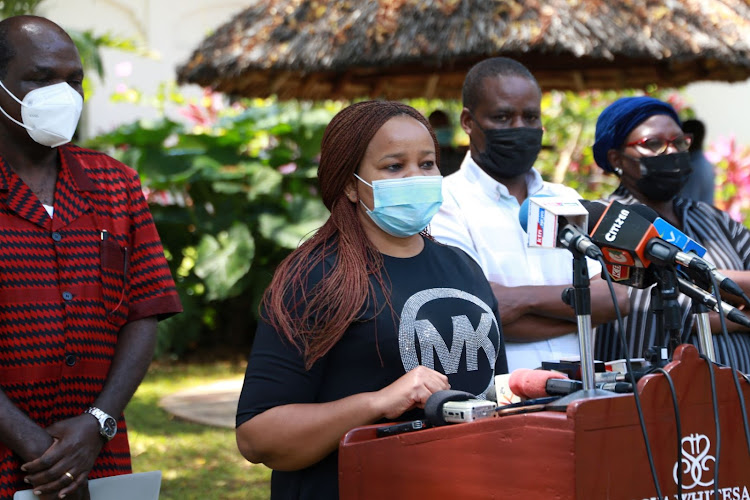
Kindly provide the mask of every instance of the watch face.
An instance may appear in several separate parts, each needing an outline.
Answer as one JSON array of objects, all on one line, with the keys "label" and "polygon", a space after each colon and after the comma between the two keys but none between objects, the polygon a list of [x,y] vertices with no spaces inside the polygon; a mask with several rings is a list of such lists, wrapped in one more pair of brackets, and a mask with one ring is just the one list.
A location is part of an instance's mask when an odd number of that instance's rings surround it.
[{"label": "watch face", "polygon": [[105,419],[102,428],[102,433],[110,439],[116,434],[117,428],[117,423],[115,419],[111,417]]}]

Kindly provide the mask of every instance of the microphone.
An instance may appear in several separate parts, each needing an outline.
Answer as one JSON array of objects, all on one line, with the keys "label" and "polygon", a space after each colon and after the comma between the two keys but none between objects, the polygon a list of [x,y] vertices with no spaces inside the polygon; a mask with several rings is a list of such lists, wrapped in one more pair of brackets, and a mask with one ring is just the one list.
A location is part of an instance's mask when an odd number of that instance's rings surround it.
[{"label": "microphone", "polygon": [[[521,368],[512,372],[509,381],[510,390],[516,395],[526,399],[535,399],[550,396],[565,396],[583,389],[583,382],[570,379],[560,373],[544,370],[534,370]],[[610,378],[596,382],[596,388],[618,393],[626,393],[634,391],[632,383],[623,380],[627,377],[622,374],[615,374]]]},{"label": "microphone", "polygon": [[[658,233],[651,223],[638,215],[631,208],[616,201],[611,201],[598,219],[589,218],[590,233],[592,241],[600,247],[606,262],[615,265],[631,267],[647,268],[652,263],[646,252],[646,243],[652,239],[658,237]],[[588,202],[590,207],[601,210],[601,204]]]},{"label": "microphone", "polygon": [[634,389],[632,384],[628,382],[613,382],[609,383],[605,383],[597,384],[597,388],[608,391],[618,393],[632,393]]},{"label": "microphone", "polygon": [[[671,265],[678,264],[690,269],[706,273],[714,266],[705,261],[696,254],[682,252],[680,248],[659,238],[657,241],[649,241],[647,251],[653,260],[663,265]],[[634,204],[630,206],[634,212],[638,214],[649,222],[653,222],[659,219],[658,214],[648,206],[640,204]]]},{"label": "microphone", "polygon": [[[612,263],[605,258],[606,269],[612,280],[620,284],[636,288],[644,289],[649,287],[655,283],[655,277],[651,268],[644,268]],[[589,221],[588,232],[591,233],[605,212],[609,208],[607,204],[600,202],[594,202],[586,200],[579,200],[589,213]]]},{"label": "microphone", "polygon": [[446,403],[453,401],[467,401],[475,398],[476,396],[467,392],[455,390],[441,390],[433,393],[429,396],[425,404],[424,411],[426,418],[432,425],[439,426],[445,425],[448,423],[445,419],[443,413],[443,408]]},{"label": "microphone", "polygon": [[676,246],[686,253],[694,253],[700,257],[704,256],[707,249],[699,244],[665,220],[658,216],[652,223],[657,230],[659,236],[667,242]]},{"label": "microphone", "polygon": [[722,301],[719,303],[713,295],[684,279],[678,277],[678,287],[682,293],[700,302],[710,309],[716,312],[720,312],[720,307],[726,318],[740,325],[750,328],[750,319],[736,308]]},{"label": "microphone", "polygon": [[597,260],[601,255],[601,250],[592,242],[583,229],[587,226],[588,212],[579,200],[563,197],[552,197],[543,195],[528,198],[522,203],[519,212],[519,222],[528,235],[528,246],[535,247],[557,248],[562,247],[580,252],[588,257]]},{"label": "microphone", "polygon": [[[683,251],[687,253],[695,253],[698,257],[702,257],[706,254],[706,249],[669,223],[658,216],[653,222],[654,226],[664,240],[675,245]],[[711,272],[718,283],[721,289],[731,294],[744,298],[745,293],[735,282],[726,276],[719,272],[713,264],[707,262]]]},{"label": "microphone", "polygon": [[520,368],[512,372],[508,382],[510,391],[514,394],[527,399],[532,399],[554,395],[566,395],[582,388],[582,384],[580,381],[572,380],[560,373],[546,370],[536,370]]},{"label": "microphone", "polygon": [[434,426],[441,426],[450,423],[471,422],[479,419],[494,416],[497,405],[494,401],[480,400],[470,393],[456,390],[440,390],[430,395],[425,404],[424,411],[427,421]]},{"label": "microphone", "polygon": [[659,216],[647,206],[638,204],[625,205],[613,200],[595,224],[591,233],[591,238],[601,249],[606,261],[611,264],[633,267],[646,268],[653,262],[663,266],[681,265],[694,270],[707,272],[711,269],[705,261],[696,255],[684,253],[677,247],[661,239],[657,230],[650,222]]}]

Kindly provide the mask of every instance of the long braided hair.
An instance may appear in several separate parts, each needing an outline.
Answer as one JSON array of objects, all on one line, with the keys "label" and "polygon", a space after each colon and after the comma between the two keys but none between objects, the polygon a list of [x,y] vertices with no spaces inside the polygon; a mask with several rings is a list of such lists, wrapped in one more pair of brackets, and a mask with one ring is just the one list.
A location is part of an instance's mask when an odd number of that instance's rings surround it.
[{"label": "long braided hair", "polygon": [[[403,115],[410,116],[424,125],[432,137],[437,155],[439,151],[438,142],[427,120],[415,109],[402,103],[389,101],[366,101],[351,105],[338,113],[327,126],[322,139],[318,178],[323,203],[332,214],[316,234],[291,253],[278,267],[262,301],[268,322],[280,334],[301,350],[308,370],[339,341],[351,323],[355,321],[368,299],[375,300],[375,289],[369,277],[373,276],[390,304],[389,294],[382,275],[383,257],[367,237],[358,217],[357,206],[346,197],[345,189],[358,170],[370,141],[379,129],[391,118]],[[308,286],[310,271],[330,256],[334,256],[334,266],[323,270],[323,278],[309,291]]]}]

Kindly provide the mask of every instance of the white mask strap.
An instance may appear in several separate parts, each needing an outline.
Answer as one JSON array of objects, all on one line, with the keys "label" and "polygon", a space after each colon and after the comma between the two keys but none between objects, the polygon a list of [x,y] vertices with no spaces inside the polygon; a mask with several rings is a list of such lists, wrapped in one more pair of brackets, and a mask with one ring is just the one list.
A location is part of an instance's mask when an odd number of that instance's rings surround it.
[{"label": "white mask strap", "polygon": [[[355,173],[353,175],[360,181],[364,183],[366,185],[372,188],[373,188],[372,184],[370,184],[365,181]],[[369,212],[372,211],[362,202],[361,198],[359,201],[362,206]]]},{"label": "white mask strap", "polygon": [[[31,127],[29,127],[23,123],[18,121],[12,117],[6,112],[2,106],[0,106],[0,111],[4,115],[10,120],[28,130],[31,130]],[[0,86],[17,102],[23,106],[23,102],[20,100],[6,88],[2,81],[0,81]]]},{"label": "white mask strap", "polygon": [[[368,186],[372,188],[373,188],[373,185],[365,181],[355,173],[353,175],[359,180]],[[1,81],[0,83],[1,85]]]},{"label": "white mask strap", "polygon": [[23,105],[23,102],[20,100],[12,93],[7,89],[1,80],[0,81],[0,86],[17,102],[22,105]]}]

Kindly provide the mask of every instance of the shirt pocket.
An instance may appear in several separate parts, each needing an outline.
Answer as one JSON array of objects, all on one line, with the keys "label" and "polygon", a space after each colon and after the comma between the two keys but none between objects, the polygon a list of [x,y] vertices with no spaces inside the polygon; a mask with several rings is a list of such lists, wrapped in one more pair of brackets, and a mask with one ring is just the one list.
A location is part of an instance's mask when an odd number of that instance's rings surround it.
[{"label": "shirt pocket", "polygon": [[128,247],[120,245],[114,238],[103,232],[100,244],[100,258],[102,293],[102,299],[108,321],[119,328],[126,322],[129,310],[128,303]]}]

